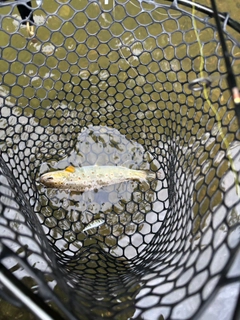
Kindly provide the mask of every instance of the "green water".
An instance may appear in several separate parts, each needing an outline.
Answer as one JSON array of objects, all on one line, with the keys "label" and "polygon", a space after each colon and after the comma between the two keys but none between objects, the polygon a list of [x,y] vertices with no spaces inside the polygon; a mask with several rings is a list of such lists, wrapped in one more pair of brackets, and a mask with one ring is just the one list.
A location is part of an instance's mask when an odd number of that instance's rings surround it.
[{"label": "green water", "polygon": [[[123,255],[123,247],[128,246],[128,252],[126,258],[132,258],[138,253],[138,249],[142,246],[142,236],[147,233],[149,242],[155,233],[151,234],[149,222],[152,221],[151,230],[155,230],[159,220],[157,212],[152,211],[156,206],[152,207],[152,203],[160,199],[164,176],[161,171],[161,180],[143,184],[136,182],[127,182],[107,187],[94,191],[80,193],[54,189],[46,189],[43,185],[39,184],[41,214],[39,219],[46,225],[51,228],[52,239],[60,250],[68,254],[68,242],[77,248],[76,255],[81,252],[81,248],[90,245],[98,240],[106,251],[117,257]],[[128,140],[116,130],[103,126],[95,126],[81,132],[73,150],[59,161],[51,160],[42,163],[39,174],[47,172],[52,169],[62,169],[70,165],[81,167],[92,165],[104,166],[108,165],[129,167],[133,169],[149,170],[160,173],[159,167],[150,153],[145,151],[142,145]],[[86,233],[82,232],[85,226],[94,219],[104,218],[105,224]],[[134,234],[136,239],[131,247],[129,237]],[[63,245],[63,236],[67,247],[59,247],[57,239],[61,238],[59,242]],[[35,212],[39,212],[38,205]],[[163,206],[159,201],[159,207]],[[64,229],[69,230],[64,233]]]},{"label": "green water", "polygon": [[[218,153],[220,148],[227,149],[227,143],[233,140],[232,132],[236,132],[236,123],[231,121],[233,116],[232,109],[227,109],[226,104],[230,96],[225,78],[216,82],[212,89],[205,90],[212,103],[207,102],[200,92],[192,93],[188,88],[188,82],[199,76],[202,61],[200,55],[202,48],[204,57],[205,75],[220,76],[216,69],[225,73],[224,60],[216,58],[215,51],[220,54],[217,43],[209,44],[214,35],[212,29],[197,21],[202,47],[198,44],[191,17],[182,16],[177,10],[170,10],[169,17],[167,10],[158,8],[152,11],[153,20],[147,12],[141,13],[137,2],[133,1],[127,4],[126,13],[118,3],[112,12],[102,12],[96,3],[74,0],[71,9],[67,4],[60,7],[55,1],[44,1],[42,8],[35,11],[34,16],[38,25],[33,38],[29,37],[25,26],[10,17],[10,7],[0,8],[3,18],[0,33],[1,58],[0,65],[0,97],[7,97],[4,104],[0,101],[2,117],[0,121],[0,148],[4,151],[8,148],[9,155],[23,152],[32,159],[27,173],[35,180],[34,169],[43,172],[50,168],[63,167],[74,160],[76,165],[106,164],[110,158],[106,151],[101,159],[103,141],[91,141],[89,150],[87,144],[79,143],[78,133],[89,125],[110,127],[116,130],[112,145],[106,144],[110,150],[122,150],[113,163],[118,163],[124,160],[133,160],[131,155],[135,153],[135,165],[149,170],[152,149],[159,151],[162,159],[166,159],[170,152],[167,148],[169,140],[176,141],[176,157],[186,173],[193,172],[195,190],[192,195],[193,209],[192,242],[201,238],[202,232],[209,225],[210,209],[214,210],[222,200],[222,193],[218,191],[220,179],[229,168],[228,160],[222,160]],[[139,252],[144,248],[140,245],[143,235],[149,234],[148,242],[159,227],[162,218],[153,213],[148,204],[156,200],[157,183],[147,193],[135,183],[127,183],[117,189],[110,186],[108,190],[82,195],[71,195],[41,188],[37,210],[42,206],[39,220],[52,229],[50,240],[57,243],[60,236],[65,240],[58,245],[62,251],[69,251],[69,241],[77,253],[97,240],[101,243],[102,248],[115,257],[121,256],[123,252],[118,245],[127,246],[126,237],[135,234],[140,235],[135,244]],[[35,319],[28,314],[1,301],[2,319]],[[91,232],[92,238],[86,238],[81,229],[93,218],[104,217],[108,224]],[[218,130],[215,108],[223,123],[229,127],[223,129],[225,140]],[[227,10],[223,8],[225,0],[218,4],[222,11],[234,10],[239,1],[228,4]],[[227,45],[235,58],[239,58],[239,51],[230,40]],[[234,209],[228,217],[230,226],[239,219]],[[162,205],[154,203],[154,210],[161,213]],[[139,253],[133,249],[128,252],[130,258]],[[234,70],[239,73],[240,65],[236,59]],[[152,4],[144,3],[145,11],[153,8]],[[147,150],[148,158],[143,158],[143,149]],[[151,169],[156,171],[158,167],[152,162]],[[16,7],[11,15],[19,16]],[[108,10],[113,6],[113,1],[109,1]],[[144,222],[147,214],[150,223]],[[129,151],[126,141],[131,141]],[[74,12],[85,8],[84,12]],[[95,269],[90,265],[89,272]]]}]

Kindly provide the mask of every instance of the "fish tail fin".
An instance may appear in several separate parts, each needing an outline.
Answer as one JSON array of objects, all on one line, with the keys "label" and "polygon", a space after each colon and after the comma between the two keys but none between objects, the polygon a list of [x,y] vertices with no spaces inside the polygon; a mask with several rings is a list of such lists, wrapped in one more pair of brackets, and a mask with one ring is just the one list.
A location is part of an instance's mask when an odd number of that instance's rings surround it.
[{"label": "fish tail fin", "polygon": [[139,182],[148,184],[148,182],[153,180],[156,179],[156,173],[155,173],[151,171],[135,170],[135,179],[132,180],[138,180]]},{"label": "fish tail fin", "polygon": [[138,179],[145,190],[148,190],[149,188],[149,182],[155,179],[156,179],[156,173],[155,173],[151,171],[145,171],[139,170],[138,173]]},{"label": "fish tail fin", "polygon": [[157,178],[156,172],[150,171],[146,171],[146,179],[147,181],[151,181],[155,179],[156,179],[156,176]]},{"label": "fish tail fin", "polygon": [[150,181],[156,180],[157,179],[161,179],[162,177],[162,173],[159,171],[156,172],[152,171],[146,171],[145,174],[146,172],[145,180]]}]

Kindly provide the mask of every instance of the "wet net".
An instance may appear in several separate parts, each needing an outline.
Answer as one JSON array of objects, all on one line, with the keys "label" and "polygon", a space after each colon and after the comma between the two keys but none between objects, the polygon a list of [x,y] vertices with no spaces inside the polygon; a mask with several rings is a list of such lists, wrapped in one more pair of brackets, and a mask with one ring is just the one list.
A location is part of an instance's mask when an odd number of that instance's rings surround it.
[{"label": "wet net", "polygon": [[[240,223],[239,175],[240,171],[240,131],[227,81],[227,72],[217,30],[210,10],[202,6],[191,6],[188,1],[86,0],[44,0],[40,1],[0,2],[0,151],[0,287],[2,319],[11,318],[20,312],[26,320],[35,318],[22,307],[27,305],[40,319],[128,319],[191,319],[207,312],[223,287],[228,287],[232,305],[228,320],[240,310],[235,308],[240,274],[237,257],[239,245]],[[117,166],[121,173],[122,167],[155,173],[155,178],[150,181],[127,181],[80,192],[45,187],[38,179],[46,172],[64,169],[69,166],[80,167],[93,166]],[[239,88],[240,60],[240,27],[226,16],[221,16],[228,50]],[[198,78],[206,79],[193,85],[189,89],[189,83]],[[86,231],[89,223],[102,222]],[[108,168],[107,176],[115,177]]]}]

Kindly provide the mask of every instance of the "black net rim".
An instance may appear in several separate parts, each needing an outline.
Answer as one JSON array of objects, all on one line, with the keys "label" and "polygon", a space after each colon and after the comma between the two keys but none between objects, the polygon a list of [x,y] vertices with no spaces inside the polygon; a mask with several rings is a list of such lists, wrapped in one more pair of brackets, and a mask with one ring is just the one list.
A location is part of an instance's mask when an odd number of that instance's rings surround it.
[{"label": "black net rim", "polygon": [[[190,15],[190,13],[184,10],[177,5],[182,4],[183,4],[187,6],[191,6],[192,7],[193,5],[198,8],[198,10],[208,14],[212,16],[212,10],[206,7],[199,5],[191,3],[193,2],[181,0],[183,1],[175,1],[177,0],[173,1],[171,5],[167,6],[168,5],[161,5],[159,4],[160,7],[177,9],[182,12],[184,12],[188,15]],[[227,15],[219,14],[219,16],[224,23],[225,27],[227,24],[237,31],[240,32],[239,24],[236,22],[230,19]],[[230,259],[222,274],[226,275],[233,260],[234,256],[232,256],[232,259]],[[219,282],[219,286],[223,285],[223,284],[227,283],[227,282],[226,278],[223,277]],[[196,16],[196,18],[204,22],[209,24],[208,19],[202,19]],[[206,303],[207,305],[214,296],[214,293]],[[199,313],[202,311],[205,306],[204,304],[199,312]],[[156,5],[156,1],[149,1],[150,3],[152,2]],[[28,1],[22,1],[18,3],[25,3]],[[17,5],[15,2],[12,4]],[[5,5],[9,5],[11,3],[9,3]],[[141,274],[141,270],[139,270],[140,272]]]}]

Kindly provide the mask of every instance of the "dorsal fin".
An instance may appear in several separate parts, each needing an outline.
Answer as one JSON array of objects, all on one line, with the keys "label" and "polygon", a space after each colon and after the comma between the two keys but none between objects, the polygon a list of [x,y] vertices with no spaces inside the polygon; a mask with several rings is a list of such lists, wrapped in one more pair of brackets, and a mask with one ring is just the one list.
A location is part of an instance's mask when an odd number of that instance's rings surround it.
[{"label": "dorsal fin", "polygon": [[64,170],[72,173],[76,172],[75,171],[75,167],[74,167],[70,165],[71,166],[69,166]]}]

